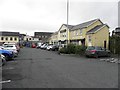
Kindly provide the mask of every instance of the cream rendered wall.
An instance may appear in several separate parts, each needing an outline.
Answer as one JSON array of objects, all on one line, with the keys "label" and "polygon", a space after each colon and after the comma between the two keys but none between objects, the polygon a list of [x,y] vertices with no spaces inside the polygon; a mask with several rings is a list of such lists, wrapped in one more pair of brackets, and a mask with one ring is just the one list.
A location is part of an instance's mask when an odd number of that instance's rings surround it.
[{"label": "cream rendered wall", "polygon": [[[4,36],[0,36],[0,42],[8,42],[15,43],[19,42],[19,37],[15,36]],[[12,37],[13,39],[11,42],[10,38]],[[4,40],[1,40],[2,37],[4,38]],[[15,37],[17,40],[14,40]],[[7,37],[8,39],[7,41],[6,39]]]},{"label": "cream rendered wall", "polygon": [[102,25],[102,24],[98,19],[97,21],[86,28],[83,29],[83,36],[85,39],[85,44],[87,47],[87,39],[86,41],[87,36],[86,33],[93,28],[98,25]]},{"label": "cream rendered wall", "polygon": [[[80,34],[80,29],[78,29],[70,31],[70,40],[83,39],[84,39],[83,34]],[[82,30],[83,32],[83,29]]]},{"label": "cream rendered wall", "polygon": [[[92,42],[92,46],[100,46],[104,47],[104,41],[106,41],[106,45],[108,49],[109,41],[109,28],[106,26],[94,34],[89,34],[91,36],[93,37],[91,37],[92,41],[91,44]],[[89,44],[88,40],[88,36],[87,34],[86,43],[87,47]]]},{"label": "cream rendered wall", "polygon": [[56,32],[54,35],[53,33],[50,40],[51,44],[53,42],[54,43],[58,41],[58,34]]},{"label": "cream rendered wall", "polygon": [[106,26],[103,28],[94,35],[93,44],[95,45],[104,47],[104,41],[106,41],[106,45],[108,49],[109,41],[109,28]]},{"label": "cream rendered wall", "polygon": [[63,34],[66,34],[66,37],[61,37],[60,35],[60,31],[65,30],[66,29],[67,31],[67,27],[64,25],[63,24],[58,32],[58,40],[66,40],[68,35],[69,38],[69,31],[68,31]]},{"label": "cream rendered wall", "polygon": [[[87,38],[86,35],[87,32],[93,28],[98,25],[99,25],[103,24],[98,20],[97,21],[86,28],[80,29],[78,29],[70,31],[70,40],[82,39]],[[74,31],[77,31],[78,33],[78,35],[74,35]],[[82,34],[80,34],[80,30],[82,30]]]}]

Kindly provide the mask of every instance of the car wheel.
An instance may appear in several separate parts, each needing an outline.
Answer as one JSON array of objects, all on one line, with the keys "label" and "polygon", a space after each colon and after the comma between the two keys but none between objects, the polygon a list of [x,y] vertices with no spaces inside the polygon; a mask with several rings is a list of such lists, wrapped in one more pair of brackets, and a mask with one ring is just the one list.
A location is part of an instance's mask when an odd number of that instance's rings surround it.
[{"label": "car wheel", "polygon": [[5,58],[3,59],[2,60],[2,66],[6,64],[6,62]]},{"label": "car wheel", "polygon": [[98,58],[98,54],[94,54],[96,55],[93,57]]},{"label": "car wheel", "polygon": [[88,58],[90,57],[88,55],[84,55]]},{"label": "car wheel", "polygon": [[109,53],[106,55],[109,57],[112,55]]}]

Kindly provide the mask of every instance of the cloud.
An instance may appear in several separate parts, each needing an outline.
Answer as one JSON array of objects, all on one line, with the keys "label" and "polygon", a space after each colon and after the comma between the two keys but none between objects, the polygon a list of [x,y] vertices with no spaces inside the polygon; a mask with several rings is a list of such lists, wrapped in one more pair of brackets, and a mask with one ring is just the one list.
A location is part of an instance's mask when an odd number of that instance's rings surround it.
[{"label": "cloud", "polygon": [[[3,30],[10,30],[15,31],[26,32],[33,33],[33,31],[57,31],[60,27],[62,24],[67,22],[67,18],[66,5],[67,0],[0,0],[0,13],[1,11],[0,18],[0,29]],[[115,0],[115,2],[112,1],[114,0],[109,0],[105,2],[102,2],[104,0],[97,0],[101,2],[95,2],[94,0],[91,0],[92,2],[85,0],[69,0],[70,5],[69,10],[69,24],[79,24],[96,18],[100,18],[103,22],[107,23],[111,28],[112,29],[116,27],[118,18],[117,17],[117,0]],[[108,2],[109,1],[111,2]]]}]

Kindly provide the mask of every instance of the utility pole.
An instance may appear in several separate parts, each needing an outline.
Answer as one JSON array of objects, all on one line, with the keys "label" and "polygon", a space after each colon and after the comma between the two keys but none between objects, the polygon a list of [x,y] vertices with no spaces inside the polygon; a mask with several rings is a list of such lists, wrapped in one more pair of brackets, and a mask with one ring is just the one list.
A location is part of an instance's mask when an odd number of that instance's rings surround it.
[{"label": "utility pole", "polygon": [[69,18],[69,0],[67,0],[67,44],[69,44],[70,43],[69,38],[69,30],[68,26]]}]

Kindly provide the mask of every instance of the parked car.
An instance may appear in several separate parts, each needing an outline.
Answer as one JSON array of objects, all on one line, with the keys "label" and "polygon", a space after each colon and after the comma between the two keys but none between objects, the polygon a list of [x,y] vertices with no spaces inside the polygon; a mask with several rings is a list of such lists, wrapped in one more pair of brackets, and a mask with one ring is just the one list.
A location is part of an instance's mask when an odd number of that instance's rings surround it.
[{"label": "parked car", "polygon": [[32,44],[32,48],[36,48],[36,46],[33,42]]},{"label": "parked car", "polygon": [[58,51],[59,49],[59,45],[53,45],[51,49],[53,51]]},{"label": "parked car", "polygon": [[41,47],[41,49],[47,49],[48,44],[42,44]]},{"label": "parked car", "polygon": [[52,49],[53,45],[54,44],[49,44],[46,49],[49,51]]},{"label": "parked car", "polygon": [[2,54],[0,54],[0,66],[2,66],[6,64],[6,60],[4,55]]},{"label": "parked car", "polygon": [[4,50],[5,49],[0,49],[0,54],[4,55],[6,60],[10,60],[13,59],[14,55],[12,51]]},{"label": "parked car", "polygon": [[15,58],[16,57],[18,56],[18,50],[16,46],[17,45],[5,45],[3,49],[6,50],[13,52]]},{"label": "parked car", "polygon": [[20,49],[20,46],[16,43],[4,43],[3,46],[12,45],[13,45],[15,49],[16,46],[16,48],[19,53]]},{"label": "parked car", "polygon": [[110,50],[104,48],[99,46],[88,46],[85,52],[85,55],[88,57],[93,57],[97,58],[103,56],[110,56]]},{"label": "parked car", "polygon": [[42,44],[43,43],[37,43],[37,44],[36,48],[40,48]]}]

